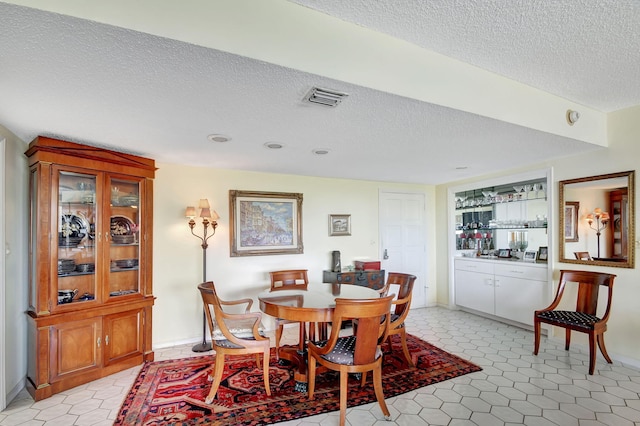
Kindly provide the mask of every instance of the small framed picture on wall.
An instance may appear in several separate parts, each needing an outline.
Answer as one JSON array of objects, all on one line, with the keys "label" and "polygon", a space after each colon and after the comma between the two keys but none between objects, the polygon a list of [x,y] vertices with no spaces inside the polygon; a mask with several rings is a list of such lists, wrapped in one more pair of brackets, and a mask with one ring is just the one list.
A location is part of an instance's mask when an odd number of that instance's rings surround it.
[{"label": "small framed picture on wall", "polygon": [[351,236],[351,214],[329,214],[329,236]]}]

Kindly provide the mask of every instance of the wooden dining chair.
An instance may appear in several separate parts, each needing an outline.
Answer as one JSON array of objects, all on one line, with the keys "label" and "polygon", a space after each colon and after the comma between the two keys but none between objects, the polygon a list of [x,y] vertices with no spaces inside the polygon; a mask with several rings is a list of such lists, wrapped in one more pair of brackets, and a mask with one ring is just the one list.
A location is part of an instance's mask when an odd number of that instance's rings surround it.
[{"label": "wooden dining chair", "polygon": [[[211,404],[215,397],[223,376],[225,355],[233,355],[256,354],[256,363],[260,368],[260,354],[262,354],[262,359],[263,378],[267,395],[271,395],[269,383],[269,370],[270,340],[260,331],[261,316],[259,312],[250,312],[253,300],[248,298],[231,301],[223,301],[218,296],[213,282],[209,281],[198,285],[204,304],[206,317],[211,334],[212,346],[215,352],[214,371],[213,376],[209,376],[209,380],[213,382],[209,393],[205,400],[206,404]],[[244,313],[227,313],[223,310],[223,306],[240,306],[245,305]]]},{"label": "wooden dining chair", "polygon": [[[569,350],[571,334],[572,331],[587,333],[589,337],[589,374],[593,376],[596,360],[596,342],[607,362],[612,363],[605,346],[603,333],[607,330],[607,322],[610,314],[613,290],[613,285],[616,275],[589,271],[576,271],[562,270],[559,284],[555,298],[547,308],[535,311],[534,316],[534,355],[538,354],[540,342],[541,323],[565,328],[565,350]],[[575,310],[555,310],[560,303],[565,290],[566,283],[577,283],[577,301]],[[597,316],[599,290],[601,286],[607,287],[607,305],[601,318]]]},{"label": "wooden dining chair", "polygon": [[[297,269],[295,270],[282,270],[270,272],[271,291],[290,290],[307,290],[308,286],[308,269]],[[279,318],[275,318],[275,346],[276,358],[279,362],[279,349],[285,323],[286,324],[293,324],[298,323],[300,327],[299,336],[299,346],[302,351],[306,338],[305,324],[290,320]]]},{"label": "wooden dining chair", "polygon": [[589,253],[590,252],[582,251],[580,252],[574,252],[574,255],[577,260],[589,260],[589,261],[593,260]]},{"label": "wooden dining chair", "polygon": [[[308,385],[309,399],[314,400],[316,366],[316,362],[331,370],[340,371],[340,426],[344,425],[346,420],[348,373],[362,373],[361,387],[365,385],[367,371],[373,371],[373,382],[376,398],[386,419],[390,421],[390,414],[385,402],[382,385],[382,362],[383,356],[380,345],[386,338],[388,333],[391,304],[394,295],[384,297],[373,299],[349,299],[337,298],[332,320],[331,333],[328,340],[316,343],[309,341],[307,345],[308,349]],[[340,336],[340,324],[346,320],[357,320],[358,326],[350,336]]]},{"label": "wooden dining chair", "polygon": [[399,335],[401,340],[402,347],[404,355],[410,367],[414,368],[415,366],[412,360],[407,346],[405,321],[410,309],[413,288],[416,276],[409,274],[391,272],[388,276],[385,287],[388,294],[395,294],[396,298],[392,303],[389,330],[387,340],[390,350],[392,346],[391,341],[392,335]]}]

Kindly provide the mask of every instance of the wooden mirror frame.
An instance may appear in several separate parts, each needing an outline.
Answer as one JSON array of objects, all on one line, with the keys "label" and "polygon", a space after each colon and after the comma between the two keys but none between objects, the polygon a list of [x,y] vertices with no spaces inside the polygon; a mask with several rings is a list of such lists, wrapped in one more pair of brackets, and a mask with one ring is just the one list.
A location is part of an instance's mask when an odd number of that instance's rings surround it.
[{"label": "wooden mirror frame", "polygon": [[[622,172],[567,180],[559,181],[559,262],[623,268],[635,268],[635,171]],[[592,182],[595,187],[599,181],[627,177],[628,217],[627,248],[627,256],[625,260],[603,260],[599,258],[595,258],[592,260],[579,260],[565,257],[565,238],[566,226],[573,227],[573,222],[566,223],[569,218],[565,218],[565,204],[570,204],[574,207],[576,202],[580,202],[580,200],[565,200],[565,186],[573,184],[585,184]],[[586,222],[578,214],[577,218],[576,230],[580,226],[584,226]]]}]

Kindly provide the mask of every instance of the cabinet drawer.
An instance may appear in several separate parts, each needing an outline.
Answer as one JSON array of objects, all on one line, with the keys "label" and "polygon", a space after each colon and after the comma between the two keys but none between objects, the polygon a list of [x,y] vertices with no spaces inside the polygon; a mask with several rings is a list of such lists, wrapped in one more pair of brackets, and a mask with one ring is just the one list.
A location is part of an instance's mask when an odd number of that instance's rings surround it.
[{"label": "cabinet drawer", "polygon": [[494,273],[494,267],[493,263],[491,263],[480,261],[476,261],[460,259],[456,259],[455,264],[455,269],[458,270],[481,273],[492,274]]},{"label": "cabinet drawer", "polygon": [[547,268],[540,268],[532,266],[528,266],[519,264],[510,263],[508,264],[499,264],[495,265],[495,275],[511,277],[522,278],[539,281],[547,281]]}]

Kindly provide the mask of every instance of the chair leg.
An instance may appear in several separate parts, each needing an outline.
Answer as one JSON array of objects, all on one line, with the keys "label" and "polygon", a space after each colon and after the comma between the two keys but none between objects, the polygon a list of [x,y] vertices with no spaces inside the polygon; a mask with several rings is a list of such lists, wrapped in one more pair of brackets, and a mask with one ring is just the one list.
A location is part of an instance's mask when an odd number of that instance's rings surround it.
[{"label": "chair leg", "polygon": [[383,341],[383,344],[386,343],[388,347],[388,352],[391,353],[393,349],[392,348],[392,338],[391,334],[388,334],[386,339],[384,343]]},{"label": "chair leg", "polygon": [[328,338],[328,327],[329,323],[324,322],[322,323],[318,323],[318,339],[322,341],[323,340],[327,340]]},{"label": "chair leg", "polygon": [[[307,333],[306,331],[307,327],[307,323],[303,322],[299,322],[299,350],[304,351],[306,343],[306,339]],[[309,332],[308,330],[309,340],[314,341],[315,339],[315,323],[308,323]]]},{"label": "chair leg", "polygon": [[595,333],[591,332],[590,334],[589,332],[589,375],[593,375],[595,370],[596,356],[596,340]]},{"label": "chair leg", "polygon": [[[309,336],[309,340],[313,342],[316,342],[321,339],[319,339],[317,334],[316,333],[316,327],[318,324],[314,322],[311,322],[307,325],[309,325],[309,330],[307,334]],[[300,350],[304,350],[304,341],[307,337],[302,333],[300,333]],[[300,323],[301,327],[303,323]]]},{"label": "chair leg", "polygon": [[567,328],[565,330],[565,350],[569,350],[571,338],[571,329]]},{"label": "chair leg", "polygon": [[315,381],[316,369],[316,359],[312,356],[308,356],[308,369],[307,374],[308,388],[309,400],[314,400]]},{"label": "chair leg", "polygon": [[260,354],[258,353],[255,354],[256,361],[256,365],[259,369],[261,367],[261,363]]},{"label": "chair leg", "polygon": [[540,343],[541,323],[534,318],[534,355],[538,355]]},{"label": "chair leg", "polygon": [[415,366],[411,358],[411,356],[408,349],[406,338],[406,333],[404,328],[403,328],[400,334],[401,341],[404,355],[408,363],[410,368],[415,368]]},{"label": "chair leg", "polygon": [[266,393],[269,397],[271,394],[269,380],[269,351],[270,349],[268,343],[265,348],[265,351],[262,356],[263,358],[263,375]]},{"label": "chair leg", "polygon": [[340,371],[340,426],[344,426],[346,422],[347,397],[348,389],[348,373],[344,371]]},{"label": "chair leg", "polygon": [[383,392],[382,383],[382,375],[381,362],[373,371],[374,388],[377,400],[385,417],[386,420],[389,421],[391,420],[389,411],[385,401]]},{"label": "chair leg", "polygon": [[282,337],[283,331],[283,325],[279,323],[276,327],[275,338],[275,346],[276,360],[279,361],[279,354],[280,342]]},{"label": "chair leg", "polygon": [[224,354],[218,353],[216,356],[214,368],[214,374],[212,386],[210,391],[205,400],[205,403],[210,404],[212,403],[214,399],[218,389],[221,382],[222,377],[224,368]]},{"label": "chair leg", "polygon": [[608,363],[612,364],[612,361],[607,352],[606,349],[604,342],[604,336],[601,332],[600,334],[597,334],[597,342],[601,352]]}]

